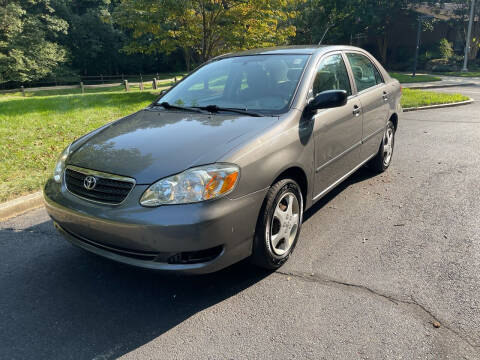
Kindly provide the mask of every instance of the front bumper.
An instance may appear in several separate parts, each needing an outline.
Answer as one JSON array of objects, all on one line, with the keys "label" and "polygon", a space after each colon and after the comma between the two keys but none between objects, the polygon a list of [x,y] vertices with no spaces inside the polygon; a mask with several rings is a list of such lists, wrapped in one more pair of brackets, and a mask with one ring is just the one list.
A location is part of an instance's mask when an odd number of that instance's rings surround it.
[{"label": "front bumper", "polygon": [[78,197],[70,193],[63,184],[58,184],[51,179],[45,184],[44,197],[47,211],[60,232],[74,244],[94,253],[122,263],[149,269],[195,273],[207,273],[219,270],[251,255],[252,242],[258,215],[267,191],[263,190],[235,200],[227,198],[207,202],[192,204],[163,206],[155,208],[144,208],[138,202],[147,185],[137,185],[122,204],[114,206],[95,203]]}]

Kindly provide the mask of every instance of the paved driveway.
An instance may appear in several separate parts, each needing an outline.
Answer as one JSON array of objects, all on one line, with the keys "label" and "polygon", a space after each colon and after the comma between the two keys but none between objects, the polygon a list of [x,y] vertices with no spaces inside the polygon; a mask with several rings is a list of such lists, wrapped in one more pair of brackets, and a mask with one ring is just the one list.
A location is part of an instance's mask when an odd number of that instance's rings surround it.
[{"label": "paved driveway", "polygon": [[480,350],[480,86],[447,90],[464,92],[479,101],[469,106],[404,114],[398,132],[394,162],[387,174],[375,176],[363,169],[309,211],[297,249],[289,263],[276,273],[263,272],[242,263],[216,274],[202,277],[177,277],[128,268],[88,254],[66,243],[55,232],[44,210],[37,210],[0,225],[0,359],[107,359],[121,357],[128,359],[281,359],[288,358],[333,359],[480,359]]}]

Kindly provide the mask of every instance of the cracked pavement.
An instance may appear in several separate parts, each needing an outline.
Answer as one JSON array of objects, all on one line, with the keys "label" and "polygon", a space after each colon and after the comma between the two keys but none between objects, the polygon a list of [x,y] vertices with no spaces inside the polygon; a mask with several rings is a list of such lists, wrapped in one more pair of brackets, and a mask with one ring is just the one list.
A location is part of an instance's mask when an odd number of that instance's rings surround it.
[{"label": "cracked pavement", "polygon": [[304,215],[305,221],[297,248],[288,263],[275,273],[261,271],[244,262],[216,274],[193,277],[167,275],[130,268],[88,254],[64,241],[55,231],[44,210],[39,209],[0,224],[0,359],[113,359],[252,359],[480,359],[480,187],[477,182],[480,177],[480,86],[443,90],[463,93],[479,101],[470,106],[408,113],[401,117],[392,167],[384,174],[375,176],[363,168]]}]

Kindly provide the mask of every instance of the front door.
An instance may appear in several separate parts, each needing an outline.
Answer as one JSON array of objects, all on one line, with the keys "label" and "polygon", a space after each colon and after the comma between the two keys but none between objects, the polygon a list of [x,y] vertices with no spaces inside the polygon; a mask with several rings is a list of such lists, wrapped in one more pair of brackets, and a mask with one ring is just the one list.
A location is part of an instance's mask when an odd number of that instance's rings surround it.
[{"label": "front door", "polygon": [[312,89],[312,96],[327,90],[346,90],[349,96],[347,104],[343,107],[323,110],[318,111],[314,118],[315,160],[315,194],[314,199],[321,197],[335,183],[358,165],[360,158],[362,127],[361,105],[357,97],[352,97],[352,87],[342,54],[338,53],[323,58],[319,63]]}]

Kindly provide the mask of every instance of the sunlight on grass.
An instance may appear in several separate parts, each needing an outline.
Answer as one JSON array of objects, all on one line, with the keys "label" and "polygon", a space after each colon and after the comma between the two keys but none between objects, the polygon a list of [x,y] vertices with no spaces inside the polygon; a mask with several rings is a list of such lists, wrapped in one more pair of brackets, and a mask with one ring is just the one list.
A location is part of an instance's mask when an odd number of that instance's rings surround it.
[{"label": "sunlight on grass", "polygon": [[109,122],[134,112],[148,105],[158,96],[158,92],[133,92],[126,93],[122,90],[92,94],[76,95],[60,95],[21,97],[10,96],[0,97],[0,202],[17,197],[23,194],[39,190],[50,175],[57,157],[64,147],[76,138]]},{"label": "sunlight on grass", "polygon": [[459,102],[469,100],[469,97],[459,94],[451,94],[428,91],[412,89],[403,89],[403,93],[401,102],[403,108],[419,107],[421,106],[434,105]]}]

